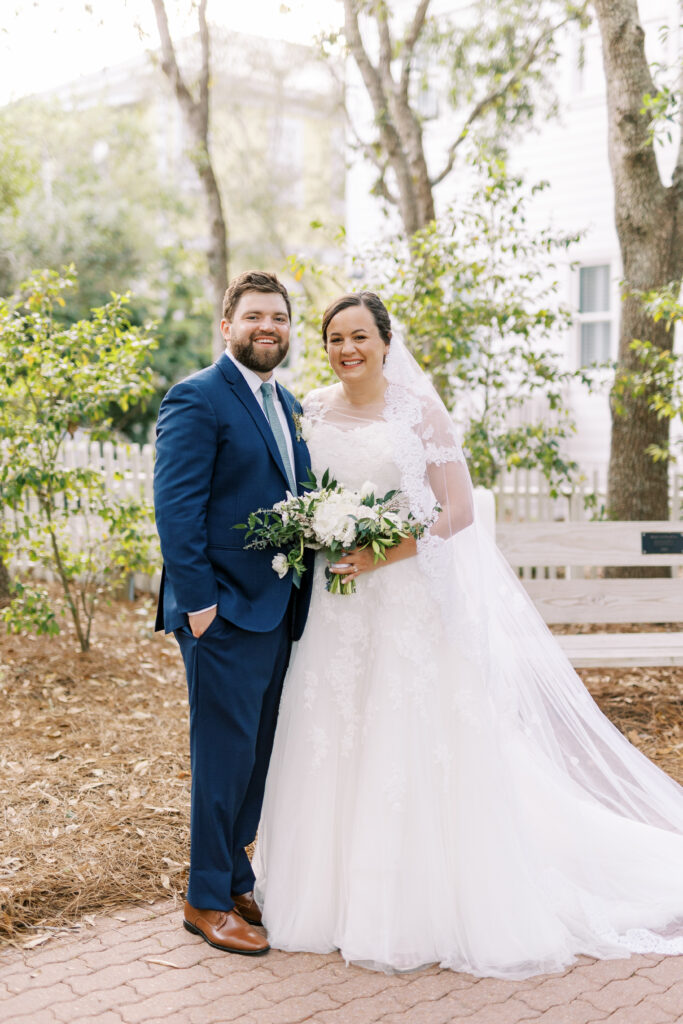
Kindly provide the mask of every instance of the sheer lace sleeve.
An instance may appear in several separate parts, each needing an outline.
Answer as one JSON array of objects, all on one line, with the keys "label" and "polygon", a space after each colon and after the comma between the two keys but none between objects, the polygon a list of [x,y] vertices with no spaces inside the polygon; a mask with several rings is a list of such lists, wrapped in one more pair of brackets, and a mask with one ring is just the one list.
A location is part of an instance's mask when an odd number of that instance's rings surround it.
[{"label": "sheer lace sleeve", "polygon": [[427,482],[441,510],[429,531],[431,535],[447,539],[473,523],[473,502],[471,482],[461,446],[458,440],[455,426],[444,408],[428,401],[423,401],[422,423],[417,429],[420,434],[425,455]]},{"label": "sheer lace sleeve", "polygon": [[[444,406],[436,399],[427,394],[416,394],[405,388],[393,385],[387,391],[386,417],[391,422],[395,461],[401,470],[402,489],[407,498],[412,514],[421,521],[431,523],[426,539],[448,539],[469,526],[473,520],[472,488],[462,449],[457,437],[456,429]],[[434,515],[435,504],[439,509],[438,515]]]}]

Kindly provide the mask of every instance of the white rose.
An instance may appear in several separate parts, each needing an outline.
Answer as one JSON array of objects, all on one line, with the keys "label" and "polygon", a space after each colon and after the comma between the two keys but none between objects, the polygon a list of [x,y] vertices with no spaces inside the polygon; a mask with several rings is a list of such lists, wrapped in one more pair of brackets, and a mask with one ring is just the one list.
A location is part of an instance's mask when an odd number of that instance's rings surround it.
[{"label": "white rose", "polygon": [[365,481],[360,490],[360,496],[363,500],[371,495],[376,494],[377,488],[375,484],[370,481]]},{"label": "white rose", "polygon": [[334,541],[347,545],[351,543],[355,536],[356,525],[351,516],[358,515],[361,511],[359,496],[350,492],[334,492],[318,505],[313,513],[312,524],[316,539],[326,547]]},{"label": "white rose", "polygon": [[289,570],[289,565],[287,557],[284,553],[279,553],[273,557],[271,565],[273,570],[277,573],[280,579],[284,578]]}]

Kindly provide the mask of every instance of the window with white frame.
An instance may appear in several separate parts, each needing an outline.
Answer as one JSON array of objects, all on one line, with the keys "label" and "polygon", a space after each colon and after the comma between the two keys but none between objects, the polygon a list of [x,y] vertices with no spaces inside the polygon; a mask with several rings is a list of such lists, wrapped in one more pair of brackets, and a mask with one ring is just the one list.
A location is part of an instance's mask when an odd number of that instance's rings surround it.
[{"label": "window with white frame", "polygon": [[613,316],[612,309],[612,295],[611,268],[609,264],[583,265],[579,270],[579,313],[578,317],[579,331],[579,364],[585,366],[606,361],[611,357]]}]

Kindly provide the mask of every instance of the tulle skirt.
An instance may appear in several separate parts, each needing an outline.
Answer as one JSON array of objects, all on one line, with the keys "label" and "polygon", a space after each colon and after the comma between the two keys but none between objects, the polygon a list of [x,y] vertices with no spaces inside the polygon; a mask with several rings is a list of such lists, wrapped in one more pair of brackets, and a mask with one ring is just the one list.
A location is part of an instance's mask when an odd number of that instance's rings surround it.
[{"label": "tulle skirt", "polygon": [[[476,975],[515,979],[563,969],[580,954],[604,958],[627,956],[629,951],[683,953],[683,834],[642,821],[614,801],[598,801],[581,781],[581,765],[571,772],[563,755],[537,739],[533,714],[501,706],[506,688],[490,682],[526,670],[504,616],[511,611],[502,591],[517,584],[501,577],[498,639],[488,657],[457,623],[445,623],[415,558],[361,577],[355,596],[329,595],[324,589],[323,564],[317,565],[311,611],[304,636],[294,649],[283,695],[255,856],[256,891],[273,948],[327,952],[338,948],[345,960],[385,971],[407,971],[432,963]],[[543,626],[523,640],[531,646],[527,675],[561,655]],[[614,731],[582,690],[583,713],[602,730]],[[630,747],[639,765],[674,791],[675,786]]]}]

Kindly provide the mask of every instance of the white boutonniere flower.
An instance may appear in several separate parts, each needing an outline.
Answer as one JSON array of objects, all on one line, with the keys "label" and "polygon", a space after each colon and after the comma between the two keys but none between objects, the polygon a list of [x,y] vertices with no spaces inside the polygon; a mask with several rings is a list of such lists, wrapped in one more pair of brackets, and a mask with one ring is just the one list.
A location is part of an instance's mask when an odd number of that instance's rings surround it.
[{"label": "white boutonniere flower", "polygon": [[310,440],[311,432],[312,425],[310,420],[302,414],[297,412],[293,412],[292,417],[294,422],[297,442]]}]

